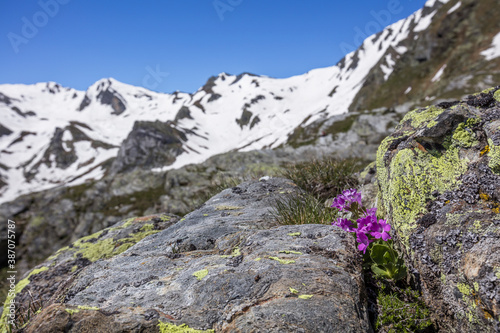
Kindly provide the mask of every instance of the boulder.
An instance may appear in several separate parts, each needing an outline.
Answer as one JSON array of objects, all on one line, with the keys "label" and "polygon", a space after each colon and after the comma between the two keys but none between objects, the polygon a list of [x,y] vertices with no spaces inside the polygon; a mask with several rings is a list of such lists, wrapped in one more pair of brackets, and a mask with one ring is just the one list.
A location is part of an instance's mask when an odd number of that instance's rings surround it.
[{"label": "boulder", "polygon": [[[50,285],[60,264],[47,261],[27,275],[29,282],[16,297],[22,305],[27,302],[28,290],[35,297],[42,294],[46,299],[40,312],[32,317],[25,328],[25,332],[81,332],[92,328],[92,332],[157,332],[161,331],[218,332],[371,332],[364,286],[361,256],[352,237],[343,231],[328,225],[276,225],[272,207],[276,199],[300,191],[293,183],[286,179],[272,178],[267,180],[246,182],[217,194],[199,208],[165,229],[148,236],[119,254],[112,254],[79,267],[70,275],[65,275],[57,288],[37,289],[38,285]],[[82,245],[97,237],[91,236],[75,243],[60,253]],[[72,260],[85,259],[72,255]],[[100,258],[99,250],[93,259]]]},{"label": "boulder", "polygon": [[402,119],[395,132],[384,140],[378,150],[376,163],[379,192],[379,210],[385,212],[385,216],[393,228],[393,236],[401,246],[408,266],[422,289],[425,300],[432,310],[436,326],[447,332],[498,332],[500,328],[500,203],[500,138],[498,134],[500,125],[500,86],[469,97],[464,101],[444,103],[411,111]]},{"label": "boulder", "polygon": [[[16,286],[16,316],[21,324],[29,318],[31,313],[57,301],[60,294],[64,289],[82,269],[96,261],[113,257],[123,252],[147,236],[157,233],[179,221],[179,217],[172,215],[161,214],[136,218],[131,218],[117,223],[110,228],[106,228],[94,234],[84,237],[69,245],[60,249],[41,264],[23,276]],[[0,320],[3,328],[10,312],[9,305],[13,298],[9,295],[5,302],[5,307]]]}]

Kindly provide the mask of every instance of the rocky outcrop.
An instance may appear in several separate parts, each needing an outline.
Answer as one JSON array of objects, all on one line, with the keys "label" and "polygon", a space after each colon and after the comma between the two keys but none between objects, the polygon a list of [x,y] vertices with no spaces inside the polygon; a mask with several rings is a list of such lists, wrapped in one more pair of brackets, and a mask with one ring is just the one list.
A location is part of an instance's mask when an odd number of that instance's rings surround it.
[{"label": "rocky outcrop", "polygon": [[[25,328],[24,332],[77,332],[92,327],[94,332],[153,332],[186,329],[226,332],[252,332],[256,331],[277,332],[370,332],[360,255],[355,246],[354,239],[344,232],[325,225],[277,226],[271,211],[272,204],[279,197],[299,191],[295,185],[286,179],[272,178],[266,181],[247,182],[226,190],[213,197],[201,207],[165,229],[145,237],[135,245],[122,247],[133,235],[118,239],[118,235],[126,227],[131,228],[141,220],[134,219],[78,241],[68,248],[60,251],[53,257],[25,276],[24,285],[16,297],[20,305],[26,305],[28,297],[44,297],[42,310],[32,317]],[[157,231],[157,227],[151,225],[150,218],[145,218],[141,231]],[[92,249],[86,256],[81,250],[85,248]],[[54,286],[53,278],[59,279]]]},{"label": "rocky outcrop", "polygon": [[377,155],[377,174],[379,190],[379,207],[384,210],[389,223],[393,226],[394,237],[398,240],[405,254],[406,262],[423,291],[426,302],[432,310],[436,325],[446,332],[498,332],[500,328],[500,228],[500,174],[499,163],[500,91],[497,87],[469,97],[465,100],[415,110],[407,114],[393,133],[382,142]]},{"label": "rocky outcrop", "polygon": [[111,172],[114,173],[133,170],[134,168],[147,166],[149,169],[172,164],[175,160],[177,156],[184,152],[183,144],[187,139],[184,132],[176,128],[175,124],[171,122],[163,122],[157,121],[153,122],[145,121],[137,121],[129,135],[123,143],[111,168]]},{"label": "rocky outcrop", "polygon": [[308,118],[292,132],[288,137],[287,143],[282,149],[289,152],[292,146],[298,155],[314,150],[326,155],[334,155],[343,158],[357,157],[371,161],[375,160],[376,150],[383,139],[393,131],[396,124],[398,124],[407,110],[403,109],[392,109],[380,108],[382,109],[363,112],[352,112],[315,121],[310,124],[306,125]]}]

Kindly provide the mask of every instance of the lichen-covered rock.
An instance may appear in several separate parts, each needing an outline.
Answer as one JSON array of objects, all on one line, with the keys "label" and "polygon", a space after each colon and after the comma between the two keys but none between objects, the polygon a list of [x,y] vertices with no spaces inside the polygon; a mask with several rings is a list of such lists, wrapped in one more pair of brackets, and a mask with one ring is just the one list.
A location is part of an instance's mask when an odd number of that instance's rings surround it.
[{"label": "lichen-covered rock", "polygon": [[[130,219],[119,222],[113,226],[102,230],[92,235],[84,237],[73,243],[59,250],[42,264],[25,275],[17,284],[15,289],[16,315],[18,320],[26,316],[29,307],[34,312],[39,308],[57,301],[63,296],[57,291],[64,292],[65,288],[83,268],[98,260],[113,257],[125,251],[147,236],[157,233],[177,222],[179,218],[173,215],[160,214],[156,215]],[[5,323],[9,321],[10,310],[9,306],[13,298],[9,295],[5,301],[4,308],[0,322],[0,332],[5,332],[6,327]]]},{"label": "lichen-covered rock", "polygon": [[469,97],[466,101],[440,104],[436,106],[415,110],[407,114],[393,133],[382,142],[377,155],[377,174],[379,190],[379,205],[393,227],[393,232],[405,254],[407,265],[411,267],[423,290],[425,299],[433,311],[438,326],[449,332],[492,332],[500,330],[500,217],[499,213],[500,189],[499,155],[498,151],[499,139],[497,135],[500,123],[500,101],[494,98],[499,91],[497,87]]},{"label": "lichen-covered rock", "polygon": [[[25,328],[25,332],[54,332],[64,327],[66,332],[79,332],[87,323],[94,325],[94,332],[167,332],[185,329],[190,332],[208,331],[229,332],[371,332],[361,265],[361,256],[355,247],[354,239],[346,233],[326,225],[305,225],[277,226],[270,209],[276,198],[298,191],[297,187],[287,179],[271,178],[265,181],[247,182],[221,192],[199,208],[165,230],[149,236],[120,254],[104,260],[98,260],[79,270],[55,291],[40,313],[33,317]],[[49,270],[35,275],[40,278],[51,270]]]}]

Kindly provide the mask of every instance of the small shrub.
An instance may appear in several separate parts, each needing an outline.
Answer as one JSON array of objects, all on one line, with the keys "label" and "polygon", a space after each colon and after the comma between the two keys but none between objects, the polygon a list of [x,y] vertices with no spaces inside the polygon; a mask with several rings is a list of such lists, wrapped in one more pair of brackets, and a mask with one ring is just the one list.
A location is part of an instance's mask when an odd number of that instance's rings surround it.
[{"label": "small shrub", "polygon": [[355,187],[359,184],[353,173],[360,171],[367,163],[359,159],[341,159],[327,158],[322,160],[316,160],[289,165],[284,168],[281,174],[282,177],[290,179],[301,188],[314,196],[321,201],[334,197],[341,193],[344,189]]}]

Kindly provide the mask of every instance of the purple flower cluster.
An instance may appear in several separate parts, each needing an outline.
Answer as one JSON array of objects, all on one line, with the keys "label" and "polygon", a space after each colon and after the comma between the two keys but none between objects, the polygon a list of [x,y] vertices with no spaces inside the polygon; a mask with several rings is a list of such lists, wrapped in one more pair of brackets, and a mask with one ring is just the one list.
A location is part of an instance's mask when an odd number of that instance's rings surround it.
[{"label": "purple flower cluster", "polygon": [[[360,212],[364,213],[354,222],[347,218],[339,218],[331,224],[341,228],[346,231],[356,233],[356,238],[359,250],[365,253],[368,245],[376,239],[381,239],[384,241],[391,239],[389,233],[391,226],[382,219],[377,219],[376,214],[376,208],[366,209],[363,208],[361,202],[361,194],[355,189],[344,190],[344,192],[335,198],[331,207],[337,208],[340,211],[349,211],[358,217]],[[356,208],[358,209],[354,209],[350,206],[355,202],[357,203]]]},{"label": "purple flower cluster", "polygon": [[348,190],[344,190],[342,194],[339,195],[335,198],[331,207],[337,208],[341,211],[345,210],[344,209],[348,210],[350,207],[352,203],[357,202],[360,208],[362,206],[361,201],[361,193],[357,193],[357,189],[350,189]]}]

